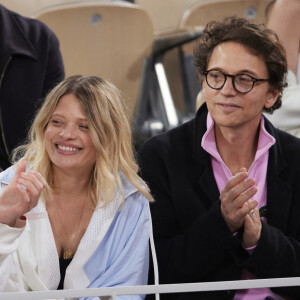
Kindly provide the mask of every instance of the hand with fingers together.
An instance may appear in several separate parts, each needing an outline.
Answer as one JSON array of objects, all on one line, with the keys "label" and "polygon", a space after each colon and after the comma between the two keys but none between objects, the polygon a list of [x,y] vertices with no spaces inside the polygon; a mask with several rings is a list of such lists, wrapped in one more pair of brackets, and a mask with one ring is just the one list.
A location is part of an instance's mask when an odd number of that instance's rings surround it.
[{"label": "hand with fingers together", "polygon": [[247,179],[248,175],[246,168],[241,168],[240,172],[231,177],[227,182],[224,188],[221,193],[220,197],[221,205],[221,212],[224,219],[231,232],[235,232],[243,226],[245,218],[250,216],[251,211],[258,205],[258,201],[254,200],[249,200],[257,193],[257,188],[255,185],[255,180],[251,178]]},{"label": "hand with fingers together", "polygon": [[40,173],[33,171],[29,171],[26,173],[26,161],[20,161],[17,166],[14,178],[12,180],[4,190],[0,197],[0,223],[9,225],[13,227],[20,218],[21,217],[28,212],[37,205],[39,199],[43,189],[46,185],[46,181]]}]

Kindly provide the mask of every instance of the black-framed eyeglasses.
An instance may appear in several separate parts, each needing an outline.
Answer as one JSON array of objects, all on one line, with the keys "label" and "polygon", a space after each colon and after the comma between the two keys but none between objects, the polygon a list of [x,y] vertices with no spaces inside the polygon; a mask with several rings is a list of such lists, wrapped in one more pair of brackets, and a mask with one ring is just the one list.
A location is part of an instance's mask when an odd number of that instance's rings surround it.
[{"label": "black-framed eyeglasses", "polygon": [[227,74],[219,70],[213,69],[202,72],[206,78],[206,82],[210,88],[215,89],[217,90],[222,89],[225,84],[228,77],[232,78],[232,84],[235,90],[240,93],[245,94],[250,92],[253,88],[256,82],[260,82],[269,81],[269,79],[258,79],[251,76],[247,74],[237,74],[235,75]]}]

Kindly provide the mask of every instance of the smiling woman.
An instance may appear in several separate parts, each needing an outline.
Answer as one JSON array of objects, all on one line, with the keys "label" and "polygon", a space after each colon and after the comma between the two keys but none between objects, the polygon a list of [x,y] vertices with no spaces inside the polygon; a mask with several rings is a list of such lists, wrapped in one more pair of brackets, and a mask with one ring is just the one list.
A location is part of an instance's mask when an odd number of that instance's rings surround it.
[{"label": "smiling woman", "polygon": [[[125,107],[117,89],[110,83],[100,78],[92,76],[73,76],[63,81],[50,92],[32,124],[28,143],[19,147],[15,151],[16,164],[0,174],[1,187],[0,206],[0,236],[10,236],[10,242],[0,239],[0,274],[1,280],[0,291],[32,290],[93,287],[146,284],[148,272],[148,248],[150,221],[148,200],[152,200],[148,188],[137,174],[138,168],[134,158],[131,142],[131,134]],[[143,296],[127,296],[131,299],[142,299]]]}]

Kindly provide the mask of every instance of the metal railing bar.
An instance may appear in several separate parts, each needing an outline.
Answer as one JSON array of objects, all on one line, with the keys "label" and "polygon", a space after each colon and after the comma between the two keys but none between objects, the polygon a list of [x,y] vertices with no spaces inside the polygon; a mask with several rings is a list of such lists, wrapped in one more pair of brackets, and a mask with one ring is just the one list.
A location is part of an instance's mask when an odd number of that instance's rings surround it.
[{"label": "metal railing bar", "polygon": [[0,300],[35,300],[48,299],[89,297],[98,296],[115,297],[119,295],[153,294],[158,293],[176,293],[189,292],[206,291],[247,289],[254,288],[300,286],[300,277],[293,277],[291,278],[259,279],[247,280],[230,281],[210,282],[175,284],[152,285],[136,286],[122,286],[112,287],[92,288],[78,289],[60,290],[42,291],[20,292],[16,292],[0,293]]}]

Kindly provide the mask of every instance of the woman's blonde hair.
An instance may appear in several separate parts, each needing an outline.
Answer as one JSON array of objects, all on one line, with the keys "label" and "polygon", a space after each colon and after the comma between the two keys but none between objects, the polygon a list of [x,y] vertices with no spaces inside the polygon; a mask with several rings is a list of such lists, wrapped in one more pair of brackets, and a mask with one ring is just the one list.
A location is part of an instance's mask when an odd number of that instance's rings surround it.
[{"label": "woman's blonde hair", "polygon": [[47,96],[41,108],[38,112],[31,127],[28,138],[28,143],[17,148],[14,152],[14,159],[15,163],[21,157],[30,164],[30,168],[42,174],[48,183],[48,187],[44,190],[43,195],[45,199],[49,198],[54,188],[54,184],[53,171],[50,159],[45,147],[44,137],[46,128],[54,111],[63,95],[74,94],[82,106],[85,112],[90,132],[91,138],[95,148],[96,154],[96,161],[91,174],[89,182],[90,186],[92,206],[95,207],[100,201],[106,206],[116,195],[119,187],[124,199],[124,193],[121,179],[119,173],[120,170],[133,186],[135,186],[149,201],[153,200],[146,185],[137,174],[138,167],[135,161],[132,143],[132,133],[126,113],[125,101],[121,99],[118,89],[111,83],[95,76],[86,76],[79,75],[69,77],[56,86]]}]

